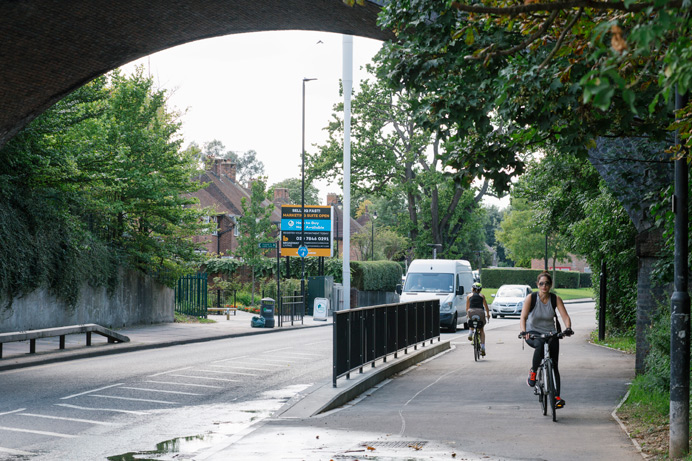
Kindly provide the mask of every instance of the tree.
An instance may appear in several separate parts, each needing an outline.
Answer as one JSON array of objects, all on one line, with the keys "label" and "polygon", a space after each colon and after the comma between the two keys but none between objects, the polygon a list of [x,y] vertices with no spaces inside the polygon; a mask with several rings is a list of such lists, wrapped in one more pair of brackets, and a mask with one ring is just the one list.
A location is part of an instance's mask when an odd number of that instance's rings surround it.
[{"label": "tree", "polygon": [[250,150],[237,157],[237,167],[238,181],[242,184],[246,184],[250,182],[250,180],[261,177],[265,173],[264,164],[257,158],[257,154],[255,150]]},{"label": "tree", "polygon": [[[302,198],[302,182],[300,178],[288,178],[276,183],[269,188],[269,196],[273,198],[274,190],[278,188],[284,188],[288,190],[290,201],[290,203],[300,205]],[[311,184],[307,183],[305,185],[305,205],[319,205],[318,189]]]},{"label": "tree", "polygon": [[265,174],[264,165],[257,157],[256,151],[250,150],[242,154],[226,149],[225,145],[219,140],[214,140],[203,143],[203,153],[206,157],[213,158],[222,158],[232,160],[236,165],[236,173],[237,179],[240,184],[248,184],[251,179],[258,178]]},{"label": "tree", "polygon": [[[500,224],[500,229],[496,233],[496,238],[507,250],[509,255],[519,266],[530,267],[532,259],[538,258],[542,259],[545,255],[546,230],[540,228],[536,219],[536,213],[525,200],[513,197],[510,209]],[[548,249],[549,255],[552,259],[552,266],[556,267],[556,261],[569,257],[558,235],[548,231]]]},{"label": "tree", "polygon": [[255,282],[255,267],[260,266],[265,258],[267,250],[259,248],[259,243],[269,240],[272,232],[272,226],[270,218],[274,208],[267,200],[264,179],[252,182],[250,199],[243,197],[241,201],[242,215],[239,219],[239,226],[240,232],[236,253],[251,270],[252,282],[252,302],[254,306]]},{"label": "tree", "polygon": [[[600,44],[596,53],[590,55],[591,45],[583,40],[565,41],[562,31],[576,31],[595,41],[610,37],[604,29],[605,22],[592,24],[594,9],[555,13],[559,8],[570,7],[574,3],[530,4],[507,8],[493,16],[482,6],[458,2],[419,1],[413,8],[408,0],[387,2],[381,16],[382,25],[397,31],[397,40],[384,46],[379,74],[395,90],[405,88],[419,97],[417,103],[411,105],[414,119],[455,141],[459,148],[447,152],[443,159],[445,166],[470,169],[493,179],[496,190],[509,190],[511,176],[521,174],[526,166],[523,154],[552,143],[556,152],[584,155],[598,136],[645,136],[661,138],[672,121],[672,109],[656,94],[657,65],[635,59],[621,70],[631,73],[623,81],[630,85],[632,91],[616,95],[610,82],[619,74],[616,69],[606,69],[609,76],[600,80],[606,91],[602,93],[592,86],[587,95],[586,81],[598,82],[591,72],[607,60]],[[524,10],[527,15],[511,16]],[[608,98],[607,111],[602,110]],[[592,62],[600,54],[603,59]]]},{"label": "tree", "polygon": [[[425,246],[424,241],[441,244],[445,253],[454,246],[454,242],[464,230],[465,222],[478,208],[479,201],[488,190],[489,182],[485,182],[470,200],[462,200],[474,177],[470,171],[461,169],[443,171],[440,159],[442,150],[455,148],[440,136],[427,130],[409,116],[414,98],[405,91],[393,92],[377,81],[364,80],[361,84],[359,93],[354,96],[352,104],[352,184],[355,196],[406,197],[407,223],[403,231],[411,242]],[[310,176],[332,179],[342,170],[343,123],[340,114],[343,110],[343,104],[337,104],[334,109],[333,120],[326,129],[329,133],[328,144],[319,147],[318,154],[308,156]]]},{"label": "tree", "polygon": [[[119,267],[126,265],[154,275],[161,281],[172,284],[180,274],[194,270],[202,259],[190,237],[207,232],[200,218],[208,212],[192,206],[195,202],[188,194],[201,187],[193,178],[197,172],[195,160],[189,152],[179,150],[177,114],[167,111],[165,92],[154,89],[152,80],[143,76],[141,68],[128,78],[117,71],[96,79],[68,96],[35,120],[0,151],[0,193],[5,199],[1,214],[3,240],[16,243],[0,252],[2,295],[10,301],[19,293],[28,293],[41,286],[49,288],[70,305],[77,301],[81,284],[85,279],[95,286],[115,287]],[[34,267],[25,272],[27,264]]]}]

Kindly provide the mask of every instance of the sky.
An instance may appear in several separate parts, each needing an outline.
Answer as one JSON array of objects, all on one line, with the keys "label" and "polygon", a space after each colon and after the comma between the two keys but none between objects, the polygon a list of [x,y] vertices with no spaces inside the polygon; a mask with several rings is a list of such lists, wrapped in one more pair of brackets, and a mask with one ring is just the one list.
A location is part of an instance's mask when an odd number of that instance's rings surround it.
[{"label": "sky", "polygon": [[[323,145],[328,137],[325,128],[331,118],[334,105],[343,100],[339,95],[339,82],[342,77],[342,35],[323,32],[297,31],[281,31],[238,34],[202,40],[174,47],[123,65],[124,72],[130,73],[140,64],[149,72],[157,86],[167,90],[169,109],[181,111],[183,147],[195,141],[200,147],[206,142],[219,139],[227,149],[240,153],[255,149],[259,160],[263,162],[269,186],[288,178],[300,178],[302,139],[302,96],[303,78],[316,78],[305,84],[305,152],[316,152],[314,144]],[[368,77],[364,67],[380,49],[382,42],[353,36],[353,88],[358,89],[360,80]],[[325,204],[327,192],[342,194],[339,184],[320,181],[314,184],[319,190],[320,204]],[[505,207],[509,201],[484,198],[485,203]]]},{"label": "sky", "polygon": [[[284,31],[232,35],[193,42],[162,51],[123,66],[125,72],[131,72],[136,65],[143,65],[152,76],[156,85],[169,93],[168,107],[183,112],[181,133],[186,147],[193,141],[200,145],[215,139],[220,140],[227,149],[241,153],[255,149],[259,160],[263,162],[269,185],[288,178],[300,178],[302,139],[302,78],[317,78],[305,84],[305,146],[307,152],[315,152],[314,144],[324,144],[327,139],[326,127],[331,117],[334,104],[343,101],[339,94],[339,81],[342,77],[342,35],[322,32]],[[353,36],[353,72],[354,88],[358,87],[358,79],[366,77],[363,68],[380,49],[382,42]],[[325,202],[327,192],[342,193],[338,184],[329,185],[323,181],[315,185],[320,191],[320,201]]]}]

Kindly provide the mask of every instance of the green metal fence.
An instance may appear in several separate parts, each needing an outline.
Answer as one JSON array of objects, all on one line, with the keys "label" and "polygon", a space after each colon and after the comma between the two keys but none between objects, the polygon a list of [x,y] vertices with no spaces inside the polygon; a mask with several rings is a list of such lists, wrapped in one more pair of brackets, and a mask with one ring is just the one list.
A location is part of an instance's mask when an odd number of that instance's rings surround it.
[{"label": "green metal fence", "polygon": [[207,300],[208,286],[207,273],[184,276],[180,278],[176,284],[175,293],[175,311],[182,314],[200,317],[207,317]]}]

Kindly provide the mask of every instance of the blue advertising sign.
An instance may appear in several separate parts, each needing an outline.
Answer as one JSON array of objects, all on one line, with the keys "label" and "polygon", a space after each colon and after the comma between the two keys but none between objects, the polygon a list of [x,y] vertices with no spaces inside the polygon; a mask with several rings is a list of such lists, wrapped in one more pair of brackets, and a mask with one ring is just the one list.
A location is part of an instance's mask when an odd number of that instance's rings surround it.
[{"label": "blue advertising sign", "polygon": [[[301,205],[282,205],[281,210],[281,256],[299,256],[303,257],[312,256],[332,256],[333,231],[332,206],[305,206],[305,214]],[[304,256],[298,253],[305,247]],[[303,220],[306,228],[302,230]]]}]

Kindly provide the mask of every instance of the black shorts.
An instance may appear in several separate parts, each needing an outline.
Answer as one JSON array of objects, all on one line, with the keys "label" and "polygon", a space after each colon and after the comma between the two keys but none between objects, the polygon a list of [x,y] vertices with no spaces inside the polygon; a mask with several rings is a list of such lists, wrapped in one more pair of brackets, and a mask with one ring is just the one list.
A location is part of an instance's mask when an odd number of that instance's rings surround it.
[{"label": "black shorts", "polygon": [[468,314],[468,323],[470,327],[473,327],[472,322],[472,320],[471,320],[474,315],[478,315],[479,319],[478,323],[478,327],[482,329],[486,322],[485,310],[481,309],[469,309]]}]

